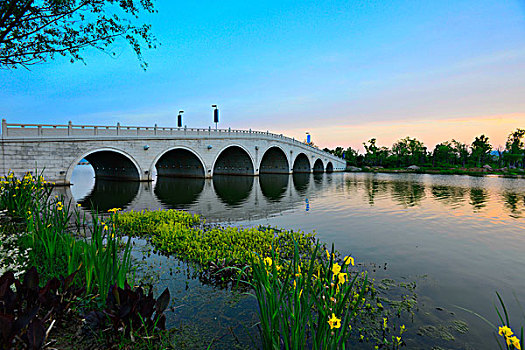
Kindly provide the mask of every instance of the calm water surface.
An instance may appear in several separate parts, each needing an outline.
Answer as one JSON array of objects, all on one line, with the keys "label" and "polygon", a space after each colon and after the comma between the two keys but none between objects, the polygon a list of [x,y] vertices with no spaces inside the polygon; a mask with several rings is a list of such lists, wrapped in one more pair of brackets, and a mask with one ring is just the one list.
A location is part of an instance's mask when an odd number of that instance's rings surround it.
[{"label": "calm water surface", "polygon": [[[447,349],[497,349],[491,328],[472,312],[483,316],[496,324],[497,318],[494,308],[496,290],[503,295],[517,324],[525,324],[524,314],[516,300],[525,302],[525,180],[493,177],[443,176],[436,175],[355,173],[311,175],[267,175],[256,178],[220,176],[210,180],[161,178],[150,184],[94,181],[90,166],[77,166],[72,182],[76,185],[63,190],[86,209],[95,204],[102,212],[115,206],[131,210],[166,208],[182,209],[204,215],[208,221],[245,226],[266,225],[316,232],[321,241],[334,244],[342,254],[351,254],[371,271],[376,279],[388,277],[400,281],[416,281],[419,306],[412,323],[407,323],[406,340],[410,348],[430,349],[435,344]],[[148,252],[146,260],[161,278],[160,286],[169,286],[175,296],[174,304],[180,306],[170,314],[171,325],[190,324],[213,336],[229,333],[216,343],[219,349],[235,339],[230,333],[246,334],[245,326],[255,323],[255,303],[250,298],[238,297],[185,277],[186,266],[177,261]],[[453,334],[455,341],[421,335],[420,327],[431,325]],[[464,334],[451,329],[450,325],[456,320],[468,322],[469,330]],[[147,246],[146,242],[138,240],[138,246]],[[138,249],[135,256],[142,257]]]}]

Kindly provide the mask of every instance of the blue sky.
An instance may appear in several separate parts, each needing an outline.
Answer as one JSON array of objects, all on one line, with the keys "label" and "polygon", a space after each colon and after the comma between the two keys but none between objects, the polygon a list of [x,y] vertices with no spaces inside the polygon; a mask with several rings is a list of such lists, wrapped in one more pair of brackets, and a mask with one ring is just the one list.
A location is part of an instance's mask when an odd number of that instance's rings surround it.
[{"label": "blue sky", "polygon": [[84,51],[85,63],[70,64],[65,57],[30,69],[0,70],[0,116],[14,123],[56,123],[95,124],[164,125],[175,125],[177,110],[185,109],[184,123],[191,127],[206,127],[212,124],[211,104],[217,103],[221,110],[221,127],[266,130],[301,138],[309,131],[320,146],[357,145],[375,136],[386,145],[409,134],[430,144],[455,137],[469,143],[472,137],[484,132],[499,144],[513,128],[525,126],[525,0],[381,1],[166,1],[157,0],[158,13],[141,19],[151,23],[161,45],[156,50],[145,50],[144,54],[150,68],[144,73],[130,48],[124,42],[114,45],[119,54],[116,60],[94,50]]}]

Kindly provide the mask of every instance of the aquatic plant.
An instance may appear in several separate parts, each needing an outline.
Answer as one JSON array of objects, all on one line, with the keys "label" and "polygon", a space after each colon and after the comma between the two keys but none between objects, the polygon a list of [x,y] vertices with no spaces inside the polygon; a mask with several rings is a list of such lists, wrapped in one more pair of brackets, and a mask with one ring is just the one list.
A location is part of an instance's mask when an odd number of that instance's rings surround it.
[{"label": "aquatic plant", "polygon": [[498,339],[498,345],[500,349],[504,349],[511,350],[516,349],[518,350],[525,349],[524,344],[524,328],[522,325],[521,328],[520,336],[519,338],[515,335],[510,326],[509,316],[505,304],[503,300],[498,292],[496,292],[501,307],[502,313],[496,305],[495,308],[498,315],[501,326],[498,326],[498,334],[506,340],[503,347]]},{"label": "aquatic plant", "polygon": [[117,227],[113,223],[118,213],[113,213],[106,224],[93,212],[93,223],[90,229],[89,236],[82,242],[77,243],[81,248],[80,258],[85,274],[86,287],[88,294],[96,290],[101,297],[107,295],[111,285],[116,285],[121,288],[124,288],[128,275],[131,270],[131,237],[128,237],[126,244],[123,240]]},{"label": "aquatic plant", "polygon": [[[274,247],[271,257],[254,256],[250,264],[253,278],[249,283],[253,288],[259,307],[261,337],[264,349],[282,348],[287,349],[309,348],[316,349],[343,349],[349,345],[352,337],[364,340],[365,335],[354,325],[358,324],[358,318],[369,312],[368,306],[371,299],[368,275],[354,269],[354,259],[348,256],[339,261],[332,247],[332,252],[326,251],[326,259],[319,252],[322,246],[317,242],[309,260],[300,255],[297,243],[294,244],[294,254],[290,261],[280,259]],[[380,336],[376,341],[381,348],[397,349],[404,344],[400,336],[391,336],[392,341],[387,341],[387,318],[384,317]],[[367,317],[375,317],[374,313],[369,313]]]},{"label": "aquatic plant", "polygon": [[[103,303],[111,285],[116,284],[122,289],[131,269],[131,238],[124,243],[119,230],[113,223],[113,218],[118,215],[116,211],[109,216],[107,224],[100,220],[97,214],[92,214],[93,221],[87,225],[85,216],[81,218],[78,208],[74,208],[60,196],[50,197],[51,189],[47,182],[42,176],[34,177],[28,173],[21,181],[11,172],[1,181],[0,196],[0,208],[5,208],[9,214],[21,220],[21,228],[28,233],[17,239],[18,248],[26,253],[30,262],[35,266],[46,280],[65,274],[69,275],[82,268],[78,276],[79,282],[85,283],[88,293],[98,292]],[[74,215],[76,232],[71,231],[70,222]],[[80,236],[85,237],[82,241],[76,239]]]},{"label": "aquatic plant", "polygon": [[202,271],[219,265],[222,272],[227,272],[224,268],[230,266],[243,267],[248,265],[255,254],[262,256],[269,256],[273,246],[275,247],[277,256],[287,260],[294,256],[294,242],[297,242],[299,254],[303,256],[311,254],[315,245],[315,234],[298,231],[281,230],[269,227],[244,228],[238,227],[204,226],[204,220],[200,216],[174,210],[159,211],[151,211],[119,213],[116,223],[119,229],[144,237],[149,238],[154,247],[164,253],[174,255],[183,260],[195,263]]},{"label": "aquatic plant", "polygon": [[38,203],[46,202],[51,194],[52,188],[49,183],[45,180],[41,174],[35,177],[29,172],[21,179],[17,178],[13,172],[9,172],[6,176],[0,177],[0,209],[6,209],[12,217],[24,219],[31,215],[33,207]]}]

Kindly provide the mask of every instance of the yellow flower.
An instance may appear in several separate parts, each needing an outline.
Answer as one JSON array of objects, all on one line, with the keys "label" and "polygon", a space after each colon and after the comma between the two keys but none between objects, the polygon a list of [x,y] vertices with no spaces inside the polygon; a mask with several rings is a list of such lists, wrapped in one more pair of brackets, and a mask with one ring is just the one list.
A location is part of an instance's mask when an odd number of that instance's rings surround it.
[{"label": "yellow flower", "polygon": [[273,266],[272,265],[272,259],[270,257],[266,257],[264,260],[264,264],[268,266],[269,267]]},{"label": "yellow flower", "polygon": [[388,322],[387,318],[383,318],[383,328],[385,328],[386,330],[387,326],[387,320]]},{"label": "yellow flower", "polygon": [[77,207],[81,207],[81,204],[77,204]]},{"label": "yellow flower", "polygon": [[336,328],[340,328],[341,324],[341,319],[337,318],[333,312],[332,315],[330,319],[328,321],[329,324],[331,329]]},{"label": "yellow flower", "polygon": [[355,266],[355,262],[353,257],[349,256],[346,256],[344,259],[344,265],[351,264],[353,266]]},{"label": "yellow flower", "polygon": [[346,280],[347,273],[339,273],[338,276],[338,283],[340,284],[344,284]]},{"label": "yellow flower", "polygon": [[108,212],[113,213],[115,213],[121,210],[121,208],[111,208],[113,209],[109,209]]},{"label": "yellow flower", "polygon": [[511,336],[513,337],[507,338],[507,342],[510,346],[509,341],[509,340],[516,349],[521,350],[521,346],[520,341],[516,336]]},{"label": "yellow flower", "polygon": [[328,259],[330,259],[330,254],[328,250],[326,250],[327,258]]},{"label": "yellow flower", "polygon": [[499,327],[499,335],[502,336],[509,337],[513,335],[514,334],[510,328],[506,326],[501,326],[503,327]]},{"label": "yellow flower", "polygon": [[403,334],[405,331],[405,325],[404,324],[400,326],[400,334]]},{"label": "yellow flower", "polygon": [[332,271],[334,275],[335,275],[339,274],[341,270],[341,266],[337,263],[334,263],[333,268],[332,266]]},{"label": "yellow flower", "polygon": [[521,350],[520,340],[515,336],[514,335],[511,339],[512,343],[516,349]]}]

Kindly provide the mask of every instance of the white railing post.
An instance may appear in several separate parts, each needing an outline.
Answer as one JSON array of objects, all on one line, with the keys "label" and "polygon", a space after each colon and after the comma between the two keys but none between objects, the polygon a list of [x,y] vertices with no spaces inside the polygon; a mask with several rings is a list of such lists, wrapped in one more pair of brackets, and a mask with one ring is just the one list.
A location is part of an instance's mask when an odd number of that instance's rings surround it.
[{"label": "white railing post", "polygon": [[2,135],[3,137],[8,136],[8,132],[6,119],[4,117],[2,120]]},{"label": "white railing post", "polygon": [[38,136],[42,136],[42,127],[40,124],[37,128],[37,134]]},{"label": "white railing post", "polygon": [[69,121],[68,124],[68,136],[71,136],[72,134],[72,121]]}]

